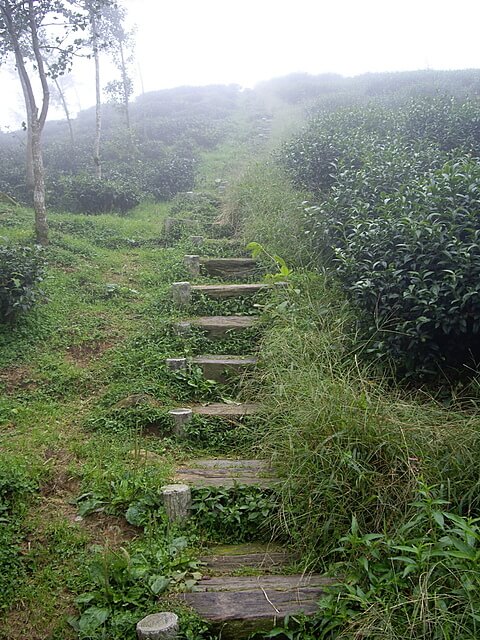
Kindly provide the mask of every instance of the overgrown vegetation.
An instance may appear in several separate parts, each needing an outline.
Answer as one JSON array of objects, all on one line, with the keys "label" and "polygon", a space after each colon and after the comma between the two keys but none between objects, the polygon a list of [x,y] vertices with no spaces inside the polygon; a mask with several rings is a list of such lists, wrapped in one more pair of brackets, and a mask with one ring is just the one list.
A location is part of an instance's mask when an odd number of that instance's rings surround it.
[{"label": "overgrown vegetation", "polygon": [[467,368],[475,368],[477,360],[476,346],[479,327],[476,309],[478,295],[475,272],[478,225],[477,179],[480,108],[475,100],[460,102],[452,98],[424,98],[397,105],[377,103],[327,113],[313,120],[303,133],[284,147],[283,164],[296,183],[314,192],[313,205],[308,207],[307,228],[323,263],[332,263],[360,314],[360,323],[369,342],[367,352],[396,370],[397,374],[418,377],[437,376],[442,369],[449,377],[464,376]]},{"label": "overgrown vegetation", "polygon": [[[109,199],[110,215],[84,216],[99,194],[89,190],[79,213],[52,213],[48,267],[38,258],[43,301],[0,327],[1,442],[0,471],[0,551],[3,618],[0,631],[11,640],[135,639],[135,622],[160,608],[178,611],[184,640],[207,640],[213,633],[170,596],[195,584],[205,568],[197,561],[209,543],[277,538],[299,551],[298,570],[324,570],[343,579],[322,599],[320,614],[311,620],[291,619],[265,637],[330,640],[354,637],[457,640],[478,637],[479,482],[480,429],[477,417],[478,380],[476,374],[477,298],[478,120],[476,99],[462,100],[476,76],[473,72],[461,84],[456,76],[434,76],[460,97],[410,99],[432,91],[427,77],[364,78],[347,97],[342,79],[296,77],[239,97],[236,90],[200,90],[182,144],[197,136],[202,192],[178,194],[169,205],[142,204],[130,211]],[[289,278],[280,294],[217,302],[197,296],[187,314],[261,313],[261,323],[254,329],[213,342],[196,330],[180,338],[170,326],[185,316],[172,306],[170,284],[187,278],[183,255],[196,252],[190,234],[219,235],[219,219],[236,232],[235,239],[207,240],[202,251],[213,256],[249,255],[248,242],[272,280]],[[276,491],[236,485],[232,490],[205,488],[194,491],[194,515],[187,530],[167,524],[159,490],[178,463],[200,457],[229,455],[270,459],[282,480]],[[244,354],[258,347],[260,366],[237,387],[206,380],[197,367],[175,372],[168,369],[164,359],[210,353]],[[307,107],[317,119],[265,163],[257,158],[266,148],[256,128],[268,110],[257,109],[259,94],[288,100],[285,112],[274,113],[272,127]],[[233,420],[196,415],[187,426],[185,440],[174,441],[168,410],[192,402],[261,401],[263,413]],[[151,95],[142,97],[148,126],[175,146],[192,98],[187,89],[165,94],[162,108]],[[21,267],[33,255],[28,209],[2,210],[0,228]],[[129,183],[126,165],[115,175],[117,157],[111,150],[111,177],[143,198],[148,191],[136,173]],[[196,220],[165,239],[161,230],[165,216]],[[437,371],[464,366],[455,387],[449,389]],[[411,375],[410,386],[395,386],[392,371]],[[63,177],[57,179],[83,184],[73,168]],[[239,115],[235,110],[245,100],[253,110]],[[380,102],[367,100],[366,93],[387,94]],[[414,383],[428,374],[429,392]],[[253,150],[255,157],[246,172],[243,164]],[[221,94],[225,98],[217,112],[212,106]]]}]

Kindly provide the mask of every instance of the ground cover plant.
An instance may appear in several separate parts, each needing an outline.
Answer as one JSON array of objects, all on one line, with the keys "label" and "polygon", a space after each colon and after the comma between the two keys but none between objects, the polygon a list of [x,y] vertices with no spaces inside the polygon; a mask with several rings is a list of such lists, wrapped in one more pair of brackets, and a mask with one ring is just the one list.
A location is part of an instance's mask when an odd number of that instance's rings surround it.
[{"label": "ground cover plant", "polygon": [[[438,357],[430,323],[439,322],[437,298],[452,306],[459,299],[468,321],[464,332],[459,312],[448,316],[450,334],[464,337],[465,350],[474,355],[475,296],[466,297],[476,276],[477,142],[476,103],[427,99],[407,104],[399,94],[382,105],[367,102],[363,93],[382,87],[364,78],[357,106],[335,113],[338,102],[350,101],[331,93],[340,80],[324,82],[329,85],[328,108],[306,136],[286,145],[295,162],[279,167],[279,152],[266,160],[265,109],[237,114],[232,136],[223,139],[225,128],[203,130],[199,194],[179,194],[170,205],[145,203],[125,212],[94,215],[51,213],[51,239],[39,300],[13,323],[0,325],[0,584],[0,638],[42,640],[135,640],[135,623],[146,614],[167,609],[181,615],[181,640],[212,640],[216,635],[171,596],[194,585],[205,569],[198,561],[211,542],[275,538],[299,553],[295,571],[321,570],[343,578],[321,601],[319,615],[310,620],[292,618],[265,636],[301,640],[364,637],[457,639],[478,637],[479,454],[478,379],[473,371],[469,381],[434,397],[423,388],[394,385],[386,359],[371,356],[393,348],[422,351],[422,364]],[[173,307],[170,284],[187,278],[183,255],[195,252],[188,227],[168,242],[162,231],[165,216],[202,218],[196,230],[210,236],[210,221],[221,219],[237,234],[233,242],[226,238],[205,241],[203,251],[212,256],[250,255],[247,245],[258,252],[266,273],[288,277],[289,285],[278,294],[217,303],[199,295],[186,314]],[[211,456],[271,459],[282,481],[275,492],[237,485],[233,491],[198,489],[194,494],[194,516],[186,528],[168,525],[159,492],[179,462]],[[205,380],[198,367],[172,373],[165,364],[166,357],[188,357],[204,352],[245,353],[258,348],[259,367],[237,387]],[[180,339],[171,326],[188,315],[253,312],[262,316],[258,328],[213,343],[196,331]],[[185,442],[174,440],[168,409],[192,402],[232,402],[260,400],[263,412],[233,421],[196,415],[187,426]],[[365,313],[375,296],[375,287],[400,298],[395,312],[414,324],[395,334],[383,321],[373,337],[365,341]],[[0,212],[0,233],[16,246],[31,246],[30,210],[10,207]],[[414,304],[422,304],[429,339],[421,341],[411,297],[400,295],[402,282],[378,253],[403,262],[403,279],[412,279],[414,261],[419,280]],[[317,134],[321,136],[319,162],[307,165],[308,182],[299,179]],[[291,120],[291,102],[283,113],[272,108],[272,130]],[[461,262],[462,278],[441,278],[439,268],[455,270]],[[180,131],[151,121],[161,136]],[[318,114],[313,88],[307,106]],[[379,328],[384,330],[384,347],[375,344]],[[349,158],[329,165],[339,150]],[[426,250],[436,240],[436,262]],[[416,81],[405,77],[405,93]],[[398,243],[396,233],[411,242]]]},{"label": "ground cover plant", "polygon": [[[173,592],[197,576],[195,561],[198,533],[191,532],[185,543],[167,527],[159,492],[177,459],[215,450],[231,452],[232,424],[198,419],[191,427],[198,433],[183,445],[173,441],[167,411],[179,402],[231,399],[233,391],[204,378],[200,371],[170,372],[164,358],[198,353],[210,343],[195,331],[185,343],[171,328],[180,315],[171,305],[170,285],[184,276],[183,258],[189,240],[166,248],[160,231],[168,208],[145,204],[126,216],[100,215],[93,217],[63,213],[51,214],[52,234],[41,302],[17,319],[15,325],[1,327],[2,445],[5,474],[14,497],[17,458],[28,471],[26,499],[14,498],[22,508],[8,511],[9,524],[2,539],[2,555],[5,559],[5,614],[0,633],[21,638],[27,629],[33,638],[134,637],[135,621],[156,609],[163,590]],[[268,496],[254,495],[247,487],[241,508],[236,509],[230,498],[230,532],[233,540],[237,525],[250,531],[266,519],[262,514],[270,503]],[[185,637],[209,637],[204,625],[181,609]],[[6,226],[18,240],[29,241],[29,210],[21,210],[15,227]],[[253,446],[254,425],[245,420],[242,434],[234,440],[243,453]],[[216,519],[199,513],[197,526],[204,532],[216,530],[222,512],[219,508]],[[251,333],[243,338],[224,338],[223,349],[244,349],[255,336]],[[228,256],[227,245],[221,241],[215,246],[220,254]],[[14,592],[10,580],[13,574],[22,577]],[[174,560],[176,540],[183,550]],[[224,497],[210,498],[220,505]],[[32,489],[40,488],[32,502]],[[206,313],[213,311],[204,300]]]}]

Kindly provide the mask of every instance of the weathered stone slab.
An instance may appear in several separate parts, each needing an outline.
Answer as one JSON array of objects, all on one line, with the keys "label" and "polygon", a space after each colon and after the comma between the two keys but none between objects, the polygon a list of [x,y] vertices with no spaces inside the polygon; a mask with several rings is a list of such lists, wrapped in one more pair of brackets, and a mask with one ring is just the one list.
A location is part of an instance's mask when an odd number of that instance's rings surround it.
[{"label": "weathered stone slab", "polygon": [[197,365],[202,369],[204,376],[208,379],[223,383],[227,382],[229,378],[233,374],[241,374],[250,368],[254,367],[257,362],[257,358],[249,356],[244,356],[210,355],[194,357],[191,361],[193,365]]},{"label": "weathered stone slab", "polygon": [[247,591],[258,588],[273,589],[276,591],[288,591],[297,589],[318,587],[333,583],[331,579],[319,574],[297,574],[295,575],[272,575],[250,576],[226,576],[208,577],[201,580],[195,585],[196,592],[219,592],[232,591],[236,592]]},{"label": "weathered stone slab", "polygon": [[238,484],[266,487],[272,486],[277,480],[273,474],[272,470],[267,462],[259,460],[206,459],[198,459],[193,461],[189,465],[181,466],[176,470],[175,481],[194,486],[204,487],[202,486],[232,487]]},{"label": "weathered stone slab", "polygon": [[256,544],[251,544],[233,545],[223,545],[212,548],[212,555],[205,556],[200,558],[201,562],[205,564],[207,570],[215,574],[221,574],[230,573],[239,569],[244,569],[249,568],[266,572],[278,569],[287,565],[295,559],[294,555],[274,545]]}]

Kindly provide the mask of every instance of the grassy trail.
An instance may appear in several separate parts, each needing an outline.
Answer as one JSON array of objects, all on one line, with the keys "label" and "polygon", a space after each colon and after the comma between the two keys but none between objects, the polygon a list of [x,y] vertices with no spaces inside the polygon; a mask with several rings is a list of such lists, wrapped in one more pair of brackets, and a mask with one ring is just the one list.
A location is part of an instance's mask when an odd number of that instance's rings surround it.
[{"label": "grassy trail", "polygon": [[[143,439],[136,430],[86,431],[85,420],[99,412],[99,401],[109,405],[133,392],[146,392],[148,385],[158,385],[155,364],[146,372],[144,359],[132,348],[132,341],[157,329],[162,320],[162,309],[156,306],[158,298],[168,287],[180,263],[178,254],[158,246],[165,207],[156,205],[137,210],[128,220],[109,215],[87,218],[83,216],[52,215],[52,244],[48,251],[50,265],[44,286],[45,300],[15,327],[3,327],[0,335],[1,433],[0,437],[3,464],[11,463],[26,469],[40,487],[27,514],[21,548],[27,568],[24,580],[16,584],[16,599],[0,624],[0,636],[7,638],[72,638],[77,636],[65,623],[66,615],[73,612],[71,586],[80,573],[84,554],[96,543],[115,549],[139,534],[120,517],[102,513],[80,520],[75,502],[82,485],[101,485],[128,472],[136,474],[139,483],[146,466],[144,460],[132,458],[129,451],[142,449]],[[28,236],[31,213],[26,211],[5,212],[0,219],[1,232],[20,239]],[[152,345],[150,356],[161,366],[160,356]],[[160,473],[168,474],[168,464]]]}]

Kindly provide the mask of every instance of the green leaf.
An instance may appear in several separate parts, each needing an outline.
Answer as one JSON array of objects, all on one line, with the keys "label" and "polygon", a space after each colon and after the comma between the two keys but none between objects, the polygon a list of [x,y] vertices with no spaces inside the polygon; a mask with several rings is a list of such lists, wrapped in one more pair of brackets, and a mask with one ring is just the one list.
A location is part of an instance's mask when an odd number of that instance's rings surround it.
[{"label": "green leaf", "polygon": [[80,632],[86,635],[90,635],[97,629],[106,622],[110,615],[110,611],[108,608],[94,607],[89,608],[85,611],[83,613],[78,620],[78,627]]},{"label": "green leaf", "polygon": [[152,592],[157,595],[165,591],[168,587],[170,583],[170,579],[163,576],[157,575],[152,575],[149,580],[149,585]]}]

